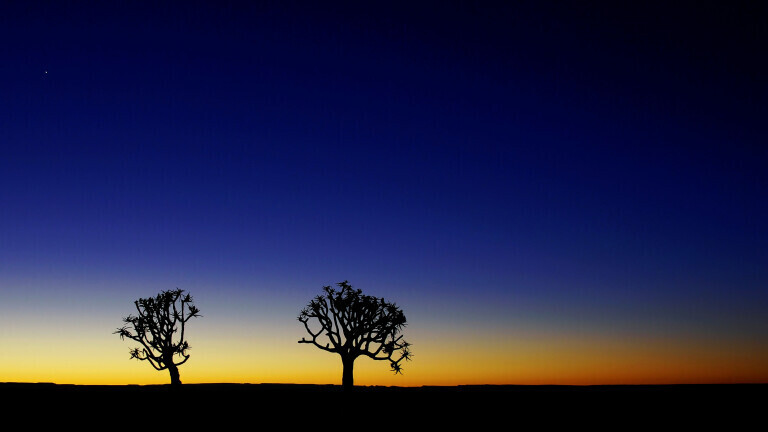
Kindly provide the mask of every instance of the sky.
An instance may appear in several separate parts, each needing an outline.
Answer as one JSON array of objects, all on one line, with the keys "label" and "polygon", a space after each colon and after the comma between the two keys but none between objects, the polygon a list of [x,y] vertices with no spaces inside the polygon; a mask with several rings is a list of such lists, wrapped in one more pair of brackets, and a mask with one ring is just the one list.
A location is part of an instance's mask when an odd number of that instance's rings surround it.
[{"label": "sky", "polygon": [[170,382],[167,374],[128,357],[132,345],[113,334],[138,300],[175,287],[191,292],[202,315],[187,325],[191,359],[180,368],[182,382],[289,383],[339,384],[341,380],[341,358],[297,341],[306,335],[297,314],[324,287],[347,279],[356,289],[398,304],[409,322],[404,332],[415,357],[395,376],[386,363],[360,358],[355,365],[356,385],[768,383],[768,98],[766,4],[731,2],[719,4],[632,2],[335,2],[8,2],[0,8],[0,382],[48,382],[82,384],[157,384]]}]

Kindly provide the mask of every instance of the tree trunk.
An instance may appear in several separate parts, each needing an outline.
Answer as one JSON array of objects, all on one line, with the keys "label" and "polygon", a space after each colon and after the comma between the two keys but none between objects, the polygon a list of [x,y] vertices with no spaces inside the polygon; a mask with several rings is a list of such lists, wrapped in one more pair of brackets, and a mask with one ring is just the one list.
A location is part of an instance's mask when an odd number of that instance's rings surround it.
[{"label": "tree trunk", "polygon": [[172,363],[168,363],[168,370],[170,374],[171,380],[171,384],[174,386],[180,386],[181,384],[179,372],[177,366]]},{"label": "tree trunk", "polygon": [[342,386],[345,391],[351,391],[354,386],[353,369],[355,358],[350,356],[351,357],[342,357],[343,367],[343,371]]}]

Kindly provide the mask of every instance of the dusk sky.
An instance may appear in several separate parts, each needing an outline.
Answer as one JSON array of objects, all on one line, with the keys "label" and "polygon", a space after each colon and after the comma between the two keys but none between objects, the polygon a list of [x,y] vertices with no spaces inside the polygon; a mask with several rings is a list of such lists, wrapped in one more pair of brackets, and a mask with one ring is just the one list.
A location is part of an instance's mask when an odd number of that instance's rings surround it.
[{"label": "dusk sky", "polygon": [[564,2],[322,2],[65,2],[9,1],[0,6],[0,380],[86,384],[168,383],[168,375],[128,357],[132,344],[112,334],[139,298],[178,287],[191,293],[203,316],[187,325],[191,359],[179,369],[183,383],[227,382],[340,384],[340,357],[297,342],[306,334],[296,315],[324,286],[347,280],[365,293],[398,303],[409,321],[404,333],[415,355],[398,376],[385,363],[362,358],[356,363],[355,382],[360,385],[593,384],[768,382],[768,3]]}]

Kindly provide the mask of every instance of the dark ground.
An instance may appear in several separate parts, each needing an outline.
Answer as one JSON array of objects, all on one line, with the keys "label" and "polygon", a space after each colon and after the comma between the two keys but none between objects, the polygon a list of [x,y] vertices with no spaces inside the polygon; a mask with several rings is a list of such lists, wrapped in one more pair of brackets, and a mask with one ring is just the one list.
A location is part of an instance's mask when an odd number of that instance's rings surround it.
[{"label": "dark ground", "polygon": [[251,384],[186,384],[177,390],[161,385],[139,386],[98,386],[14,383],[0,383],[0,399],[7,417],[24,417],[36,424],[79,424],[83,426],[128,428],[148,422],[152,427],[175,424],[180,429],[196,426],[234,427],[256,429],[266,425],[313,429],[317,422],[342,421],[342,429],[356,429],[370,426],[408,430],[415,426],[475,426],[483,429],[508,424],[504,429],[582,425],[601,428],[658,427],[726,426],[733,428],[748,425],[752,418],[763,424],[768,408],[768,384],[711,385],[541,386],[374,387],[357,387],[353,393],[344,393],[338,385]]}]

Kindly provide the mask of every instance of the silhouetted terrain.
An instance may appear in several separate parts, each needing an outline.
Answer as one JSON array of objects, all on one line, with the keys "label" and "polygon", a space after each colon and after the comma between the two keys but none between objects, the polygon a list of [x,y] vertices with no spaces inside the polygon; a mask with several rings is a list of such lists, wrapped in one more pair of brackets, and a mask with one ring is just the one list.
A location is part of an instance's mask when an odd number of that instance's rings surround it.
[{"label": "silhouetted terrain", "polygon": [[641,425],[690,426],[694,424],[727,424],[735,426],[748,419],[762,416],[768,394],[768,384],[710,385],[542,386],[370,387],[356,387],[354,392],[346,393],[337,385],[252,384],[184,384],[179,390],[167,385],[100,386],[12,383],[0,383],[0,395],[11,416],[40,411],[46,413],[36,421],[69,422],[114,420],[122,422],[129,420],[216,426],[232,426],[246,422],[254,426],[275,422],[290,428],[340,421],[346,430],[368,422],[408,430],[413,426],[465,424],[484,427],[500,420],[515,426],[602,425],[620,428]]}]

